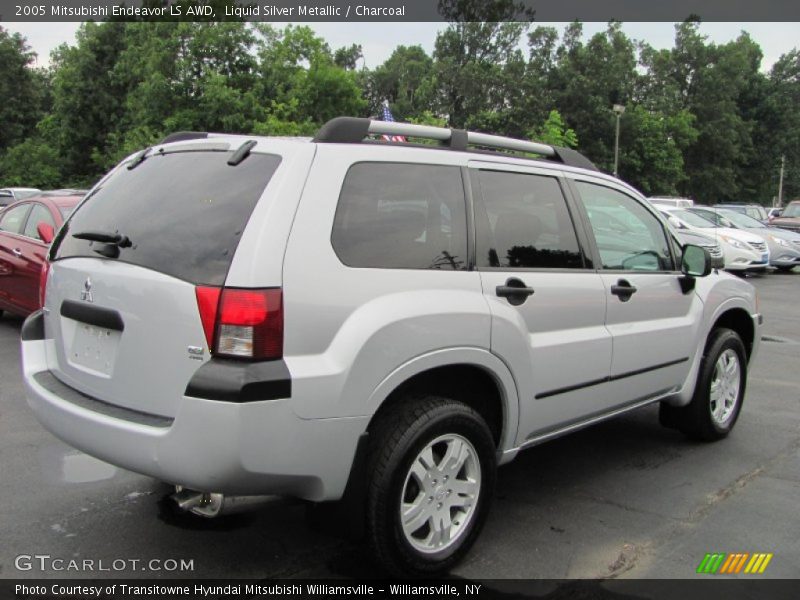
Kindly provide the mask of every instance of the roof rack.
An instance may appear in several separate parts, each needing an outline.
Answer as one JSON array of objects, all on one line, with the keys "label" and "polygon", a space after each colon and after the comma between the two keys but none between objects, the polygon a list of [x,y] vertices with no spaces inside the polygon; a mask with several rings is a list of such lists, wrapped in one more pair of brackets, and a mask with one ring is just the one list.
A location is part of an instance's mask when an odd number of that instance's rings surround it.
[{"label": "roof rack", "polygon": [[575,150],[530,141],[463,130],[405,123],[380,121],[367,118],[337,117],[327,122],[321,127],[312,141],[319,143],[362,143],[369,134],[380,135],[414,137],[440,141],[444,147],[454,150],[466,151],[470,145],[500,150],[537,154],[551,160],[555,160],[567,165],[596,170],[596,166],[587,158]]}]

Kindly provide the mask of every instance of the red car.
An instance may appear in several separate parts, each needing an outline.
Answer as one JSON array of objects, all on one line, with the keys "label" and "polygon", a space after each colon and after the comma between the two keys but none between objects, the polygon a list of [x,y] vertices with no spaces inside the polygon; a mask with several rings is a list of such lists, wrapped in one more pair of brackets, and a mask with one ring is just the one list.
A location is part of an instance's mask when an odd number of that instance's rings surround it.
[{"label": "red car", "polygon": [[39,293],[39,278],[46,254],[55,232],[61,225],[67,216],[83,197],[83,195],[54,195],[40,194],[14,203],[0,211],[0,316],[5,311],[16,313],[24,316],[40,308]]}]

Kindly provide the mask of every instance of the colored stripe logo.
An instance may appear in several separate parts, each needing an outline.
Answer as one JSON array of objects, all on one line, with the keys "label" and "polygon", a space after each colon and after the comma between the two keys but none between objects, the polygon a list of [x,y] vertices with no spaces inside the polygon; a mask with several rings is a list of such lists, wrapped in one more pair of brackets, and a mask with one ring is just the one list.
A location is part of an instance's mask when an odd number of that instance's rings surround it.
[{"label": "colored stripe logo", "polygon": [[773,556],[773,553],[707,553],[695,571],[699,574],[760,574],[764,573]]}]

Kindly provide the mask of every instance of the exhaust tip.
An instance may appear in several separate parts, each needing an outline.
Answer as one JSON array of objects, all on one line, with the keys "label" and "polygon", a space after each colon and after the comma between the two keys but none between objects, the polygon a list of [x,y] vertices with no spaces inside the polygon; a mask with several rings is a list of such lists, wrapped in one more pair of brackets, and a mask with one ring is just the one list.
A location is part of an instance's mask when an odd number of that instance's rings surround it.
[{"label": "exhaust tip", "polygon": [[277,498],[276,496],[226,496],[221,493],[202,492],[188,489],[176,484],[175,493],[168,497],[180,511],[189,513],[206,518],[213,518],[223,515],[227,515],[236,513],[247,512]]}]

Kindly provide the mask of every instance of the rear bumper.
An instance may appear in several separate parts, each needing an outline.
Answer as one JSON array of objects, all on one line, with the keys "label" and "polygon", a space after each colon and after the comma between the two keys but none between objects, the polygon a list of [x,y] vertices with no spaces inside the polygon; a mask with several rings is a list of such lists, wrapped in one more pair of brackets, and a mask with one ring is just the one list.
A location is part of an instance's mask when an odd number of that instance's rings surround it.
[{"label": "rear bumper", "polygon": [[[38,419],[48,430],[68,444],[90,455],[123,468],[196,490],[232,494],[279,494],[317,501],[338,499],[345,489],[359,437],[366,428],[368,417],[330,419],[299,419],[292,410],[289,399],[236,403],[182,396],[174,418],[158,417],[116,407],[88,397],[62,383],[50,372],[46,363],[46,339],[26,339],[23,331],[22,352],[23,373],[28,402]],[[28,329],[37,333],[35,324]]]}]

